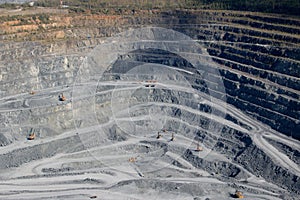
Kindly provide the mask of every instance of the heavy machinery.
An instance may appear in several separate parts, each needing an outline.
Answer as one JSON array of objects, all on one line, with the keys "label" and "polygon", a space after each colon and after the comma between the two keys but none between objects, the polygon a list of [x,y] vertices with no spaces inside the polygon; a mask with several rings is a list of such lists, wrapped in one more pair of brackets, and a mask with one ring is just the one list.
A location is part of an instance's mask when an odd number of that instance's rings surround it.
[{"label": "heavy machinery", "polygon": [[63,94],[63,93],[59,96],[59,100],[62,101],[66,101],[66,98]]},{"label": "heavy machinery", "polygon": [[159,133],[161,132],[158,132],[157,135],[157,137],[155,138],[159,139],[163,136]]},{"label": "heavy machinery", "polygon": [[29,91],[31,92],[28,94],[33,95],[37,92],[33,91]]},{"label": "heavy machinery", "polygon": [[148,83],[144,86],[147,87],[155,87],[155,84],[153,83],[157,83],[157,80],[148,80],[144,82]]},{"label": "heavy machinery", "polygon": [[199,141],[197,144],[196,150],[194,150],[198,152],[203,151],[203,148],[199,145]]},{"label": "heavy machinery", "polygon": [[132,162],[136,162],[137,158],[131,157],[131,159],[130,157],[128,161],[134,163]]},{"label": "heavy machinery", "polygon": [[35,133],[33,132],[31,132],[27,138],[29,140],[34,140],[35,138]]},{"label": "heavy machinery", "polygon": [[172,133],[171,140],[172,141],[176,140],[175,139],[174,133]]},{"label": "heavy machinery", "polygon": [[244,197],[241,191],[236,191],[234,196],[236,197],[234,198],[241,198],[239,199],[243,198],[244,198]]}]

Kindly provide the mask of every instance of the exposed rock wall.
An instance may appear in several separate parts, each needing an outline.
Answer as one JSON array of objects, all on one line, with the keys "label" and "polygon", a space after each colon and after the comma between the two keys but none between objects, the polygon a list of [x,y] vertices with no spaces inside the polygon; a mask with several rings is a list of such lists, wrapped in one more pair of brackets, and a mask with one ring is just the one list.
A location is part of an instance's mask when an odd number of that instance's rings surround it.
[{"label": "exposed rock wall", "polygon": [[[218,11],[214,12],[208,11],[176,11],[160,13],[156,11],[151,13],[143,13],[146,17],[128,16],[96,17],[98,16],[68,18],[69,29],[65,30],[65,38],[69,38],[66,42],[62,41],[40,46],[38,43],[0,44],[4,50],[0,51],[1,61],[14,60],[21,58],[32,59],[36,57],[54,52],[63,54],[81,51],[87,52],[88,48],[101,43],[101,37],[106,37],[125,30],[127,26],[155,25],[174,29],[189,35],[207,48],[208,53],[212,56],[214,61],[220,65],[220,71],[224,79],[228,103],[232,104],[275,129],[289,136],[300,139],[300,126],[299,122],[300,116],[299,110],[300,106],[299,100],[300,80],[300,60],[299,43],[300,21],[296,19],[284,18],[277,16],[256,15],[252,13],[226,12]],[[67,80],[76,74],[75,68],[67,68],[65,72],[69,76],[62,78],[62,84],[72,83]],[[8,84],[8,70],[4,68],[0,78],[4,85]],[[44,67],[53,74],[52,70],[47,66],[55,64],[43,62]],[[40,33],[34,37],[45,37],[46,33]],[[42,77],[46,73],[41,69],[37,69]],[[65,19],[61,17],[52,18],[56,20]]]},{"label": "exposed rock wall", "polygon": [[[205,46],[215,62],[220,64],[220,71],[223,77],[227,95],[227,101],[257,119],[267,124],[273,128],[289,136],[300,139],[299,130],[300,132],[300,110],[299,94],[300,86],[299,31],[300,31],[299,20],[286,18],[286,20],[276,16],[268,17],[251,13],[239,14],[235,13],[217,12],[206,13],[205,11],[191,13],[185,12],[171,13],[165,14],[165,20],[172,26],[196,39]],[[178,28],[174,24],[195,24],[195,26],[182,27]],[[173,17],[166,17],[170,15]]]},{"label": "exposed rock wall", "polygon": [[[251,13],[212,11],[188,11],[152,12],[144,11],[146,15],[106,16],[79,16],[69,19],[69,25],[64,28],[51,26],[42,32],[38,32],[33,36],[29,34],[13,33],[1,35],[0,52],[0,110],[0,146],[9,149],[0,155],[0,170],[17,167],[39,160],[51,158],[59,154],[74,153],[75,157],[88,147],[95,147],[99,144],[97,140],[105,140],[105,142],[126,141],[128,136],[119,130],[114,125],[106,127],[104,137],[97,138],[98,132],[89,132],[85,135],[89,141],[83,145],[78,135],[71,135],[70,129],[76,134],[75,127],[86,128],[83,120],[74,120],[74,113],[81,109],[74,107],[72,86],[76,80],[79,68],[85,58],[95,46],[102,43],[104,39],[127,29],[151,25],[171,28],[184,33],[196,40],[204,47],[215,62],[223,79],[226,91],[222,95],[226,95],[228,103],[286,135],[299,139],[299,92],[300,88],[299,77],[300,72],[299,67],[300,58],[299,43],[300,21],[296,19],[283,19],[278,16],[269,16]],[[206,131],[209,125],[208,119],[173,107],[168,113],[176,119],[182,119],[200,128],[194,139],[201,142],[208,139],[204,146],[209,147],[210,141],[217,140],[212,152],[220,156],[200,158],[190,147],[176,159],[169,156],[180,151],[165,142],[143,142],[144,147],[111,145],[109,149],[101,149],[101,153],[107,155],[117,152],[126,152],[136,148],[151,152],[164,161],[171,160],[177,171],[191,169],[186,161],[198,170],[209,172],[208,176],[234,182],[246,181],[250,177],[259,177],[299,195],[300,181],[296,173],[279,164],[261,148],[258,147],[251,134],[256,133],[251,124],[228,113],[226,119],[233,127],[225,126],[219,138]],[[130,52],[123,61],[114,63],[111,73],[125,73],[140,62],[164,64],[193,71],[193,66],[187,61],[175,55],[153,49],[145,52]],[[107,123],[112,115],[110,107],[105,105],[111,103],[112,93],[104,91],[115,87],[104,85],[97,87],[95,102],[95,114],[99,123]],[[44,166],[38,176],[50,176],[56,173],[84,173],[75,170],[93,169],[100,166],[92,160],[78,164],[76,159],[68,161],[63,160],[67,164],[52,167]],[[192,107],[203,113],[210,113],[213,108],[208,105],[190,101],[188,94],[164,91],[164,96],[153,90],[154,97],[151,101],[179,104],[178,96],[184,97]],[[275,140],[269,139],[273,147],[284,154],[292,161],[299,164],[299,149],[287,142],[279,142]],[[194,88],[207,93],[216,91],[208,91],[204,81],[199,74],[185,74],[185,77]],[[35,144],[26,141],[26,134],[30,132],[33,126],[36,130],[37,140],[31,142],[48,141]],[[9,151],[10,145],[15,142],[28,142],[30,146],[26,146]],[[147,102],[145,93],[135,92],[135,101]],[[11,37],[19,40],[40,39],[34,42],[12,42]],[[108,75],[107,79],[113,81],[121,79],[119,75]],[[176,123],[167,121],[168,129],[175,131]],[[90,96],[78,97],[82,99],[81,106],[85,105]],[[59,101],[60,91],[68,98],[63,102]],[[200,175],[192,171],[189,175],[194,178]],[[63,32],[60,39],[56,38],[57,31]],[[192,128],[185,124],[181,129],[188,130]],[[146,181],[136,181],[137,185],[143,185]],[[114,187],[125,185],[130,182],[122,182]],[[146,110],[134,115],[146,115]],[[90,117],[83,112],[82,118]],[[243,131],[235,130],[234,125]],[[207,76],[215,76],[208,72]]]}]

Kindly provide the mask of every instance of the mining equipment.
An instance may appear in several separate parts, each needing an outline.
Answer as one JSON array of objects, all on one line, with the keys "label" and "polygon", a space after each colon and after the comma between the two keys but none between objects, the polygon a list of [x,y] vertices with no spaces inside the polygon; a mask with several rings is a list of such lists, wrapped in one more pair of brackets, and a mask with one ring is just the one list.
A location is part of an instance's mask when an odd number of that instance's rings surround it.
[{"label": "mining equipment", "polygon": [[31,132],[27,138],[29,140],[34,140],[35,138],[35,133],[33,132]]},{"label": "mining equipment", "polygon": [[158,132],[157,135],[157,137],[155,138],[159,139],[163,136],[159,133],[161,132]]},{"label": "mining equipment", "polygon": [[198,152],[203,151],[203,149],[199,144],[198,142],[197,145],[195,152],[196,151]]},{"label": "mining equipment", "polygon": [[66,101],[66,98],[63,94],[63,93],[59,96],[59,100],[62,101]]},{"label": "mining equipment", "polygon": [[241,198],[239,199],[243,198],[244,198],[244,197],[241,191],[236,191],[234,196],[236,197],[234,198]]}]

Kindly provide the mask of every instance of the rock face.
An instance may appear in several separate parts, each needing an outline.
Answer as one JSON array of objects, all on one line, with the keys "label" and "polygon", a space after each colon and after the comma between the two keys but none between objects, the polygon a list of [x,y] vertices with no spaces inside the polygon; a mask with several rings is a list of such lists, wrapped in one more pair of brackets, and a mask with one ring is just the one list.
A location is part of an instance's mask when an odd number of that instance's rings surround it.
[{"label": "rock face", "polygon": [[[214,61],[220,65],[220,72],[223,77],[226,90],[227,102],[239,108],[248,114],[286,135],[300,140],[299,109],[299,92],[300,87],[299,74],[299,42],[300,22],[295,19],[285,19],[275,16],[256,15],[252,13],[241,13],[235,12],[225,13],[220,11],[216,12],[200,11],[175,11],[162,13],[155,12],[150,15],[145,12],[146,17],[137,18],[132,16],[120,17],[88,17],[82,18],[78,17],[72,21],[68,18],[53,17],[55,23],[71,27],[63,33],[55,31],[48,33],[40,33],[41,37],[64,38],[69,38],[68,43],[56,45],[36,46],[25,44],[21,46],[28,46],[29,50],[18,48],[6,49],[5,54],[1,54],[2,60],[13,59],[31,55],[36,57],[53,49],[68,52],[74,44],[81,49],[99,43],[98,37],[108,36],[126,29],[121,25],[126,23],[132,26],[140,26],[140,24],[160,26],[173,29],[186,34],[204,45]],[[83,27],[78,29],[71,28],[73,26]],[[188,24],[201,24],[194,27]],[[109,26],[115,22],[116,26]],[[88,37],[85,31],[89,32]]]},{"label": "rock face", "polygon": [[[212,58],[223,67],[220,70],[223,77],[227,95],[227,102],[234,105],[244,111],[248,114],[277,130],[289,136],[300,139],[299,131],[300,127],[299,122],[299,92],[300,87],[299,74],[299,56],[297,56],[299,49],[299,26],[295,26],[287,28],[284,24],[300,24],[297,20],[288,19],[275,21],[277,17],[256,16],[250,13],[246,14],[235,14],[233,18],[228,14],[219,12],[210,14],[211,23],[204,26],[194,27],[190,27],[186,30],[181,30],[192,37],[203,42]],[[199,18],[205,16],[205,12],[200,12],[191,14],[179,12],[173,15],[178,16],[178,23],[183,21],[188,24],[192,21],[199,23],[209,17]],[[168,20],[168,24],[176,24],[175,20]],[[269,20],[273,20],[274,24],[269,24]],[[245,18],[241,20],[237,18]]]},{"label": "rock face", "polygon": [[[254,13],[214,11],[178,11],[165,12],[153,11],[136,11],[135,15],[113,16],[77,16],[69,20],[63,31],[49,25],[46,29],[33,35],[11,32],[1,36],[0,51],[0,121],[0,167],[1,185],[18,184],[17,188],[4,187],[0,193],[0,199],[22,199],[25,192],[32,199],[53,196],[53,191],[61,191],[53,198],[73,199],[92,196],[96,188],[98,196],[108,196],[114,199],[121,199],[132,190],[130,198],[147,198],[154,196],[158,198],[230,199],[236,190],[242,190],[250,199],[298,199],[300,190],[299,147],[299,114],[300,67],[299,47],[300,20]],[[188,51],[189,45],[177,45],[176,40],[171,41],[171,47],[193,56],[198,55],[202,58],[198,69],[191,60],[162,48],[135,49],[140,45],[132,42],[132,50],[117,56],[113,62],[105,62],[107,57],[117,54],[111,44],[126,46],[127,39],[120,41],[109,38],[131,27],[137,28],[150,25],[172,29],[191,38],[190,42],[200,43],[201,51]],[[41,38],[41,41],[13,42],[10,38],[25,39]],[[148,39],[156,36],[154,32],[145,32]],[[26,138],[33,132],[37,138],[31,141]],[[156,47],[153,40],[146,44]],[[202,147],[202,151],[196,149],[197,143]],[[53,189],[44,189],[51,184]],[[216,84],[220,79],[223,85]],[[60,16],[55,20],[67,18]],[[220,99],[213,102],[212,97]],[[161,43],[163,48],[168,43]],[[95,72],[88,65],[95,67]],[[67,98],[62,101],[62,94]]]}]

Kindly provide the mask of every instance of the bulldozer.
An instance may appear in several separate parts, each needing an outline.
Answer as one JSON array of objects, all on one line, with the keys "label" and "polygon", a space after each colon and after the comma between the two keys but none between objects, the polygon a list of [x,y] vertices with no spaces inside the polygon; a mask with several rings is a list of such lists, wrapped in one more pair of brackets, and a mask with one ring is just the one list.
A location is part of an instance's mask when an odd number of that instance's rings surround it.
[{"label": "bulldozer", "polygon": [[241,191],[236,191],[234,196],[236,197],[234,198],[241,198],[239,199],[243,198],[244,198],[244,197]]}]

